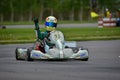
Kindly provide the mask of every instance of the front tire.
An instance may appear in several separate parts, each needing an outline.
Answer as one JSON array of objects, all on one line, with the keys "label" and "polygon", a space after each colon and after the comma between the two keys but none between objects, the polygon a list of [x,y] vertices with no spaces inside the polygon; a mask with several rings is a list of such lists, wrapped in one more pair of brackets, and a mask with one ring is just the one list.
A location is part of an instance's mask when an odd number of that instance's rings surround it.
[{"label": "front tire", "polygon": [[34,60],[30,58],[31,53],[32,49],[33,48],[28,48],[27,51],[27,55],[26,60],[28,61],[32,61]]}]

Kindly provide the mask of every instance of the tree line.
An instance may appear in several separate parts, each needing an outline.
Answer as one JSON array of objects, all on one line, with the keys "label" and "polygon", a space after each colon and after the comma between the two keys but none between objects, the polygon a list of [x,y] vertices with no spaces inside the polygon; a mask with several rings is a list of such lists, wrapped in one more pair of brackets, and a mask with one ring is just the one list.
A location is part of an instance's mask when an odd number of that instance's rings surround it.
[{"label": "tree line", "polygon": [[63,20],[78,21],[89,20],[91,19],[90,15],[90,11],[92,10],[98,13],[103,13],[105,9],[106,8],[107,8],[111,11],[113,11],[117,10],[120,6],[119,7],[120,1],[120,0],[0,0],[0,22],[7,21],[13,22],[16,21],[31,21],[33,17],[38,17],[40,21],[44,20],[47,16],[51,15],[56,16],[59,20]]}]

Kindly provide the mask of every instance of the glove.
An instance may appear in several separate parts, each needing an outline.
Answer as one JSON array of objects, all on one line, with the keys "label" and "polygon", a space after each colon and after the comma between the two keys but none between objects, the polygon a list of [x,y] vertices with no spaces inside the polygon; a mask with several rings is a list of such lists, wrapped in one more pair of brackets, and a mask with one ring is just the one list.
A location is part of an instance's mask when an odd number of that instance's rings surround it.
[{"label": "glove", "polygon": [[33,20],[35,24],[35,30],[39,30],[38,19],[39,18],[34,17]]},{"label": "glove", "polygon": [[38,18],[34,17],[33,19],[34,23],[38,23]]}]

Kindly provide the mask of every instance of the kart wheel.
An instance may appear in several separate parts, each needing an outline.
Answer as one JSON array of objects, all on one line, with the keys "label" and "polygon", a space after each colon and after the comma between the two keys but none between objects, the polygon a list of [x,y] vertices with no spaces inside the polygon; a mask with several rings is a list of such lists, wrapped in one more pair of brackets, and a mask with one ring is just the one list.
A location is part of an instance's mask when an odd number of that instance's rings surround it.
[{"label": "kart wheel", "polygon": [[82,50],[87,50],[88,54],[88,57],[83,59],[79,59],[82,61],[88,61],[89,57],[89,50],[86,48],[82,48]]},{"label": "kart wheel", "polygon": [[21,60],[19,57],[18,49],[20,48],[16,48],[15,53],[16,60]]},{"label": "kart wheel", "polygon": [[84,58],[86,59],[81,59],[81,61],[88,61],[89,58]]},{"label": "kart wheel", "polygon": [[32,61],[34,60],[30,58],[30,53],[31,55],[32,48],[28,48],[27,50],[27,54],[26,59],[28,61]]}]

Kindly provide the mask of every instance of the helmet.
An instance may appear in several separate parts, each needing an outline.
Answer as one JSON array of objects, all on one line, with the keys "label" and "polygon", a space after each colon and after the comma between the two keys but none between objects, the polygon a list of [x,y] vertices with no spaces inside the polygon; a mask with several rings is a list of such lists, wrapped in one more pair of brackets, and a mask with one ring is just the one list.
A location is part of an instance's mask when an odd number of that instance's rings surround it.
[{"label": "helmet", "polygon": [[107,7],[106,10],[107,11],[109,11]]},{"label": "helmet", "polygon": [[48,16],[46,19],[45,26],[47,31],[51,31],[55,30],[55,29],[57,26],[57,19],[53,16]]}]

